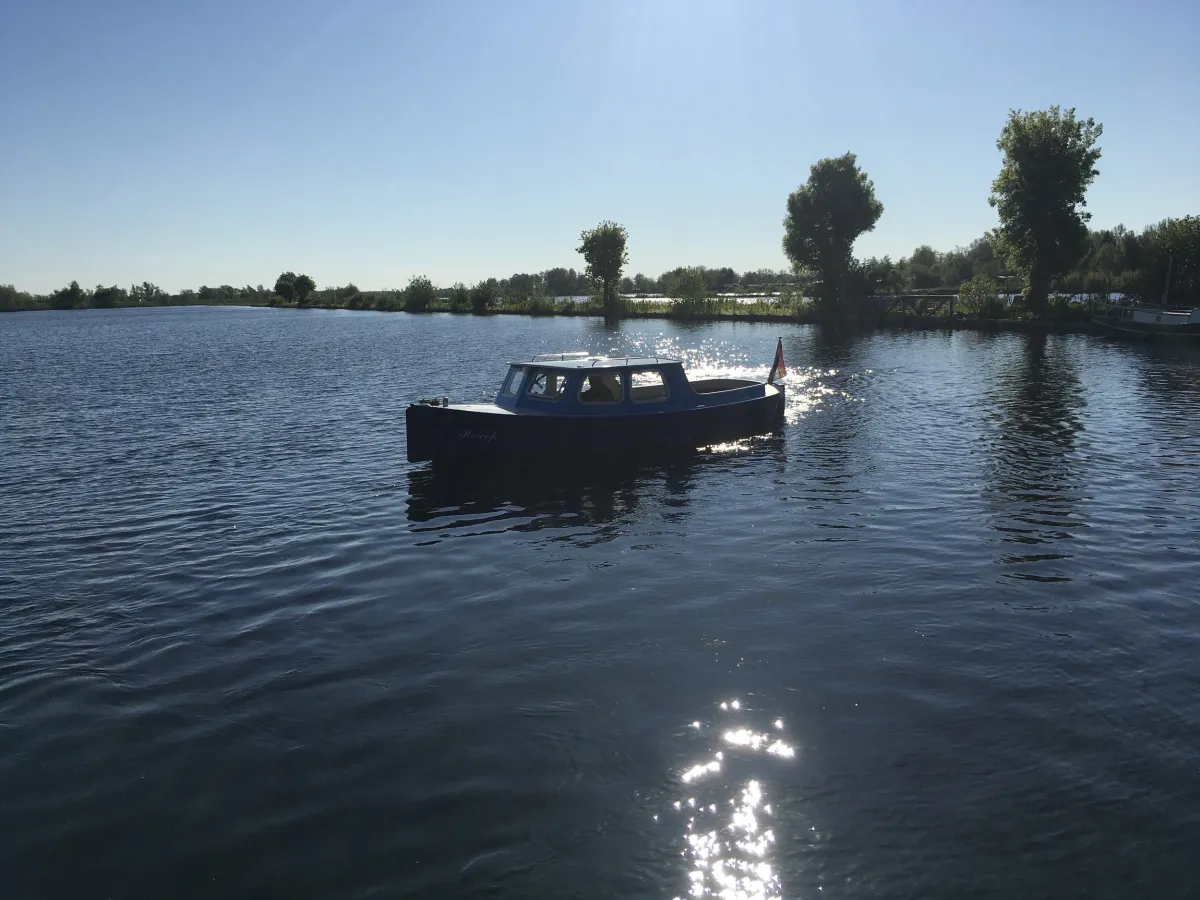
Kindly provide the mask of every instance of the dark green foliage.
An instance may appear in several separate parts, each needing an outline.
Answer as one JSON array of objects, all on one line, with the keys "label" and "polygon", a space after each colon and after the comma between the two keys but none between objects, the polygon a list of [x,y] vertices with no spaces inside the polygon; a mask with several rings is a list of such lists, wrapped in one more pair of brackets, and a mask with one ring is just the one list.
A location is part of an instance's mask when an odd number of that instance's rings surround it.
[{"label": "dark green foliage", "polygon": [[993,183],[989,203],[998,210],[1001,224],[995,237],[1010,266],[1024,277],[1028,307],[1036,316],[1046,313],[1051,282],[1056,277],[1068,273],[1088,251],[1088,236],[1085,194],[1096,174],[1101,151],[1096,145],[1103,128],[1092,119],[1076,120],[1074,108],[1063,111],[1054,105],[1047,110],[1027,113],[1012,110],[996,144],[1004,157],[1001,172]]},{"label": "dark green foliage", "polygon": [[618,319],[622,313],[620,296],[617,290],[622,269],[628,262],[626,246],[628,237],[626,229],[615,222],[603,221],[595,228],[581,233],[581,243],[577,251],[585,257],[587,276],[602,293],[605,318]]},{"label": "dark green foliage", "polygon": [[470,290],[470,304],[472,311],[476,314],[485,314],[496,306],[498,299],[498,288],[496,279],[488,279],[477,284]]},{"label": "dark green foliage", "polygon": [[333,292],[333,297],[336,305],[349,309],[356,310],[364,307],[364,296],[357,286],[351,282],[342,287],[336,288]]},{"label": "dark green foliage", "polygon": [[861,302],[876,295],[893,294],[903,290],[905,275],[900,265],[892,261],[886,254],[883,258],[871,258],[864,261],[853,261],[849,278],[848,295],[850,299]]},{"label": "dark green foliage", "polygon": [[295,296],[295,287],[296,275],[291,271],[280,274],[274,286],[274,291],[276,295],[289,302],[293,300]]},{"label": "dark green foliage", "polygon": [[703,267],[685,267],[679,269],[671,276],[667,294],[673,300],[672,309],[677,315],[688,317],[707,312],[707,286],[706,273]]},{"label": "dark green foliage", "polygon": [[467,287],[461,282],[456,282],[451,288],[449,300],[451,310],[456,311],[464,311],[471,307],[471,293]]},{"label": "dark green foliage", "polygon": [[531,315],[552,315],[558,310],[553,300],[541,294],[536,294],[526,298],[522,306],[523,311]]},{"label": "dark green foliage", "polygon": [[51,305],[57,309],[69,309],[80,308],[86,305],[87,294],[74,279],[67,287],[55,291],[51,296]]},{"label": "dark green foliage", "polygon": [[733,289],[738,283],[739,278],[737,272],[728,266],[714,269],[704,269],[705,282],[707,290],[714,293],[718,293]]},{"label": "dark green foliage", "polygon": [[1200,217],[1190,215],[1179,219],[1169,219],[1147,229],[1143,236],[1142,247],[1142,266],[1137,281],[1137,290],[1145,300],[1161,299],[1159,295],[1164,295],[1167,305],[1200,306]]},{"label": "dark green foliage", "polygon": [[128,299],[128,294],[124,289],[114,286],[107,287],[98,285],[91,295],[91,306],[98,308],[111,308],[125,303]]},{"label": "dark green foliage", "polygon": [[158,286],[148,282],[144,282],[140,285],[135,285],[130,288],[129,295],[131,301],[140,304],[158,304],[167,301],[168,295]]},{"label": "dark green foliage", "polygon": [[657,282],[638,272],[633,278],[633,293],[639,293],[643,294],[657,292],[658,288]]},{"label": "dark green foliage", "polygon": [[373,305],[375,309],[382,312],[393,311],[400,308],[400,304],[395,292],[382,291],[376,294],[374,298]]},{"label": "dark green foliage", "polygon": [[788,197],[784,227],[783,250],[797,271],[815,275],[813,287],[824,315],[832,316],[846,299],[853,266],[852,247],[860,235],[873,229],[883,211],[883,205],[875,198],[874,185],[858,166],[853,152],[840,157],[823,159],[812,165],[808,181]]},{"label": "dark green foliage", "polygon": [[315,283],[312,278],[303,274],[296,277],[292,287],[295,298],[298,306],[303,306],[307,305],[309,296],[315,289]]},{"label": "dark green foliage", "polygon": [[577,272],[572,268],[560,268],[546,270],[540,273],[545,293],[553,297],[579,296],[589,294],[590,286],[585,274]]},{"label": "dark green foliage", "polygon": [[0,312],[37,309],[43,309],[49,307],[48,298],[35,296],[27,292],[19,291],[12,285],[0,285]]},{"label": "dark green foliage", "polygon": [[436,291],[431,281],[424,276],[417,275],[412,278],[405,290],[404,310],[412,312],[418,312],[427,310],[434,299]]},{"label": "dark green foliage", "polygon": [[999,296],[999,284],[988,275],[980,274],[968,280],[961,285],[958,298],[958,311],[969,316],[985,318],[999,318],[1003,313],[1005,308]]}]

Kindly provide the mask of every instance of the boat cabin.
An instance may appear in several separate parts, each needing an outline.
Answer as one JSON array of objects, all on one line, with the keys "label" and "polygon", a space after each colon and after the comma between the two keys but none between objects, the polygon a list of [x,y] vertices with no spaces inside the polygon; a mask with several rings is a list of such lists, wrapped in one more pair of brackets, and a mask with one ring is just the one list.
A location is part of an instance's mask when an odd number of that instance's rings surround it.
[{"label": "boat cabin", "polygon": [[690,383],[679,360],[657,357],[602,357],[581,353],[542,354],[529,361],[512,363],[496,397],[496,406],[520,414],[578,416],[634,415],[691,409],[703,404],[703,395],[752,387],[756,382],[739,379],[714,379]]},{"label": "boat cabin", "polygon": [[1143,324],[1173,326],[1177,327],[1200,322],[1200,317],[1193,310],[1165,310],[1149,308],[1136,308],[1132,314],[1132,322]]}]

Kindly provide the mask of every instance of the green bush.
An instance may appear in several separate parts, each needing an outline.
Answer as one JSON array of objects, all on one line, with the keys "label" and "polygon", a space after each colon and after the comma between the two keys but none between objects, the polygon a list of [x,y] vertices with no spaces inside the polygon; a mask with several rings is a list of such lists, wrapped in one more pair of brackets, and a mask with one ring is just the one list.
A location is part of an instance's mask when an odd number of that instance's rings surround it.
[{"label": "green bush", "polygon": [[673,300],[672,311],[677,315],[686,317],[712,312],[715,306],[707,298],[707,286],[704,270],[700,267],[687,267],[680,270],[671,280],[667,294]]},{"label": "green bush", "polygon": [[497,305],[498,298],[497,293],[497,279],[487,279],[476,284],[470,291],[470,305],[473,312],[480,315],[488,313]]},{"label": "green bush", "polygon": [[964,315],[981,318],[1002,318],[1007,310],[999,295],[999,284],[988,275],[978,275],[960,285],[959,294],[959,309]]},{"label": "green bush", "polygon": [[433,301],[436,293],[434,286],[428,278],[419,275],[413,277],[405,290],[405,302],[404,307],[406,311],[418,312],[427,310]]}]

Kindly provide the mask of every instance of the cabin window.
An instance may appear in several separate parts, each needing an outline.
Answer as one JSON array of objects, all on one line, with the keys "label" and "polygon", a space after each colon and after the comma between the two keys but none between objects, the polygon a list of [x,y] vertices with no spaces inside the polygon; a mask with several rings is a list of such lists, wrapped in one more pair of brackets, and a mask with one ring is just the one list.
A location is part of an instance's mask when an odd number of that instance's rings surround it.
[{"label": "cabin window", "polygon": [[668,391],[662,371],[656,370],[644,370],[631,372],[631,384],[630,391],[632,400],[636,403],[649,402],[660,402],[667,399]]},{"label": "cabin window", "polygon": [[583,380],[580,392],[580,401],[584,403],[616,403],[622,400],[623,392],[620,374],[608,372],[591,372]]},{"label": "cabin window", "polygon": [[523,368],[519,366],[511,366],[500,393],[505,396],[516,396],[520,391],[523,375]]},{"label": "cabin window", "polygon": [[566,379],[566,374],[550,371],[537,371],[529,381],[527,392],[530,396],[544,400],[557,400],[561,398]]}]

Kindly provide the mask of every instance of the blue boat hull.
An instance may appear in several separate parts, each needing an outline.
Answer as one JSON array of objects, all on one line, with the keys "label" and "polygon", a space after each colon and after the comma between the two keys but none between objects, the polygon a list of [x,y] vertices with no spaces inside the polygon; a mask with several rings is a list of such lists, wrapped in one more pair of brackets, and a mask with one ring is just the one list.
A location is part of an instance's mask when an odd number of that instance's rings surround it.
[{"label": "blue boat hull", "polygon": [[406,409],[407,453],[409,461],[468,462],[527,460],[533,466],[542,461],[600,454],[642,454],[676,450],[688,450],[774,431],[783,421],[784,395],[781,389],[753,399],[703,408],[649,414],[592,416],[516,415],[470,409],[413,404]]}]

